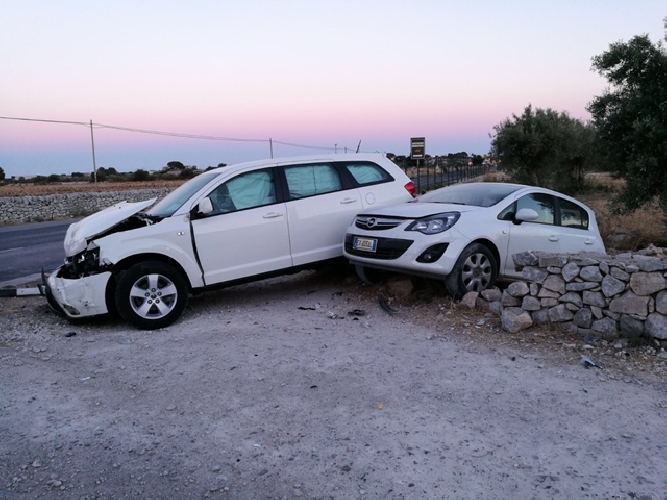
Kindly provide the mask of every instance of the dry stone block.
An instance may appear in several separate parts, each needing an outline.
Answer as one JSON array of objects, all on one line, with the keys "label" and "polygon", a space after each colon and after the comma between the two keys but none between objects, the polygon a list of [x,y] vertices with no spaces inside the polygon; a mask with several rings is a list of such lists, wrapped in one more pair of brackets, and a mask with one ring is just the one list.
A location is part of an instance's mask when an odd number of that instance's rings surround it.
[{"label": "dry stone block", "polygon": [[475,291],[470,291],[465,294],[461,299],[460,303],[462,304],[470,309],[474,309],[475,308],[477,299],[479,295],[479,293]]},{"label": "dry stone block", "polygon": [[529,313],[520,308],[510,307],[512,308],[505,308],[501,315],[501,320],[503,329],[511,333],[516,333],[529,328],[533,325],[533,321]]},{"label": "dry stone block", "polygon": [[598,265],[593,265],[595,266],[590,266],[582,267],[580,271],[579,276],[584,280],[590,282],[602,282],[603,277]]},{"label": "dry stone block", "polygon": [[493,287],[482,291],[480,295],[489,302],[497,302],[501,300],[502,293],[497,287]]},{"label": "dry stone block", "polygon": [[590,309],[586,308],[581,308],[575,314],[573,320],[574,324],[578,327],[583,328],[590,328],[592,324],[593,319],[593,315]]},{"label": "dry stone block", "polygon": [[553,307],[549,309],[549,317],[551,321],[556,323],[560,322],[569,321],[573,319],[574,315],[571,311],[566,308],[564,304],[560,304],[559,306]]},{"label": "dry stone block", "polygon": [[537,295],[538,297],[543,298],[559,298],[560,294],[557,292],[550,290],[546,288],[542,287],[539,291]]},{"label": "dry stone block", "polygon": [[655,301],[655,311],[662,314],[667,315],[667,291],[663,290],[657,294]]},{"label": "dry stone block", "polygon": [[521,308],[527,311],[536,311],[541,309],[540,299],[529,295],[523,297]]},{"label": "dry stone block", "polygon": [[645,330],[644,321],[635,318],[627,315],[622,315],[620,319],[620,331],[625,337],[630,338],[637,338],[643,335]]},{"label": "dry stone block", "polygon": [[658,313],[654,313],[649,315],[645,323],[646,333],[655,338],[662,340],[667,340],[667,316]]},{"label": "dry stone block", "polygon": [[567,283],[565,287],[567,291],[581,291],[594,289],[600,286],[597,282],[576,282],[574,283]]},{"label": "dry stone block", "polygon": [[635,293],[629,290],[622,295],[614,298],[609,305],[609,311],[616,313],[632,314],[644,317],[648,316],[648,307],[649,297],[636,295]]},{"label": "dry stone block", "polygon": [[614,319],[607,317],[595,320],[594,320],[591,327],[596,332],[609,335],[614,335],[618,333],[617,323]]},{"label": "dry stone block", "polygon": [[575,292],[568,292],[560,296],[559,302],[575,304],[579,308],[583,306],[582,298],[580,294]]},{"label": "dry stone block", "polygon": [[633,274],[630,279],[630,287],[635,294],[644,296],[653,294],[666,288],[667,286],[665,279],[660,272],[645,272],[641,271]]},{"label": "dry stone block", "polygon": [[557,306],[559,303],[557,298],[553,297],[546,297],[540,299],[541,306],[549,308]]},{"label": "dry stone block", "polygon": [[549,275],[548,271],[534,266],[528,266],[523,268],[522,273],[522,279],[532,282],[542,284]]},{"label": "dry stone block", "polygon": [[501,304],[505,307],[516,307],[521,305],[522,299],[518,297],[515,297],[509,294],[507,290],[502,292],[501,300]]},{"label": "dry stone block", "polygon": [[535,311],[531,313],[531,317],[533,320],[534,324],[544,324],[549,323],[549,319],[548,308],[542,308],[541,310]]},{"label": "dry stone block", "polygon": [[557,292],[561,294],[565,293],[565,283],[562,277],[557,275],[549,275],[544,281],[543,288]]},{"label": "dry stone block", "polygon": [[610,275],[608,275],[603,278],[601,286],[601,290],[603,294],[607,297],[611,297],[624,291],[625,289],[625,282],[622,281]]},{"label": "dry stone block", "polygon": [[569,262],[562,267],[562,275],[564,280],[568,283],[572,281],[579,276],[580,270],[579,266],[575,263]]},{"label": "dry stone block", "polygon": [[515,297],[522,297],[529,294],[530,291],[527,283],[523,281],[517,281],[519,282],[514,282],[510,284],[507,288],[507,292],[511,295]]},{"label": "dry stone block", "polygon": [[515,266],[519,267],[530,266],[537,266],[539,262],[539,257],[532,252],[523,252],[521,253],[512,255],[513,263],[514,261]]},{"label": "dry stone block", "polygon": [[503,307],[502,303],[499,301],[495,301],[493,302],[489,302],[489,311],[494,314],[499,316],[501,315],[504,308]]},{"label": "dry stone block", "polygon": [[628,282],[630,278],[630,274],[615,265],[610,268],[610,270],[609,274],[613,277],[622,281],[627,282]]},{"label": "dry stone block", "polygon": [[539,255],[538,266],[542,268],[554,267],[561,268],[566,264],[568,260],[566,256],[555,254],[548,254],[544,255]]},{"label": "dry stone block", "polygon": [[660,259],[655,257],[639,255],[634,255],[633,260],[636,265],[640,271],[648,272],[657,271],[664,271],[666,264]]},{"label": "dry stone block", "polygon": [[603,294],[599,291],[595,291],[583,290],[583,304],[594,306],[601,308],[607,307],[607,303]]}]

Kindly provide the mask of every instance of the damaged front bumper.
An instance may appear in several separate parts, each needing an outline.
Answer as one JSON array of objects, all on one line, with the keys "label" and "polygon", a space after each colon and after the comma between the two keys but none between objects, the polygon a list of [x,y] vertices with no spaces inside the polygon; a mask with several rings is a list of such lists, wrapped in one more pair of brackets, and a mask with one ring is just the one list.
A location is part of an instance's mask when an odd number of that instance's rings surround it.
[{"label": "damaged front bumper", "polygon": [[58,313],[72,319],[101,315],[109,312],[106,303],[106,288],[112,273],[107,271],[85,277],[70,279],[63,277],[64,266],[60,266],[47,278],[42,274],[45,295],[50,306]]}]

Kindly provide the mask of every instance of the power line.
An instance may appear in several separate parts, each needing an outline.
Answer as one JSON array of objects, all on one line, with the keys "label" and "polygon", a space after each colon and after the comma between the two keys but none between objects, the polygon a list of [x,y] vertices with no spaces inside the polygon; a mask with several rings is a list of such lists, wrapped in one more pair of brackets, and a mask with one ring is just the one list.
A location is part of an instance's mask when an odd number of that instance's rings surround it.
[{"label": "power line", "polygon": [[0,116],[0,119],[11,120],[27,121],[36,122],[57,123],[70,124],[82,125],[87,127],[90,125],[86,122],[68,121],[60,120],[38,119],[29,118],[13,117],[8,117]]},{"label": "power line", "polygon": [[[292,147],[323,151],[336,151],[337,147],[320,146],[294,143],[268,139],[244,138],[191,134],[141,129],[126,127],[102,124],[90,122],[85,122],[58,120],[0,116],[0,119],[35,122],[54,123],[82,125],[88,128],[108,129],[134,133],[191,139],[220,141],[241,142],[245,142],[274,143]],[[353,149],[343,146],[344,150],[351,150]]]}]

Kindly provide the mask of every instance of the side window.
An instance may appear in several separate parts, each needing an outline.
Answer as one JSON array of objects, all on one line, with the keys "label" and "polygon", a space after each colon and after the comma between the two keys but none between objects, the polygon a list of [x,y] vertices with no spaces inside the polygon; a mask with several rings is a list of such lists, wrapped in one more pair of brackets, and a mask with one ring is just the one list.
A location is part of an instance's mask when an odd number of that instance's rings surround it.
[{"label": "side window", "polygon": [[360,163],[358,164],[349,164],[345,166],[356,182],[361,186],[386,182],[392,180],[392,177],[383,169],[377,165],[370,163]]},{"label": "side window", "polygon": [[273,175],[272,170],[260,170],[242,174],[222,184],[212,191],[209,195],[214,209],[213,214],[225,213],[272,204],[276,202]]},{"label": "side window", "polygon": [[291,200],[297,199],[314,195],[337,191],[342,189],[341,179],[337,171],[332,165],[326,164],[314,164],[312,165],[300,165],[284,167],[285,175]]},{"label": "side window", "polygon": [[555,214],[553,197],[551,195],[543,193],[531,193],[520,198],[516,202],[517,206],[516,208],[517,212],[523,208],[527,208],[535,210],[538,214],[538,219],[530,222],[535,223],[554,225],[554,212]]},{"label": "side window", "polygon": [[559,198],[561,226],[583,229],[588,229],[589,221],[587,212],[580,206],[570,201]]}]

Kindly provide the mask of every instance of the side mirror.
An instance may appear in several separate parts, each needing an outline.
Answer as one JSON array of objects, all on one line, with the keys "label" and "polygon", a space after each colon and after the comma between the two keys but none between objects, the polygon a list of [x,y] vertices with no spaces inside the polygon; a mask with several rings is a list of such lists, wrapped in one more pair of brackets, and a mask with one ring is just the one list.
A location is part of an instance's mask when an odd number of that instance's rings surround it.
[{"label": "side mirror", "polygon": [[535,210],[528,208],[521,208],[516,214],[514,218],[515,224],[520,224],[525,221],[534,221],[539,218],[539,214]]},{"label": "side mirror", "polygon": [[195,218],[207,215],[213,212],[213,206],[211,201],[209,197],[206,197],[194,207],[191,211],[191,215]]}]

